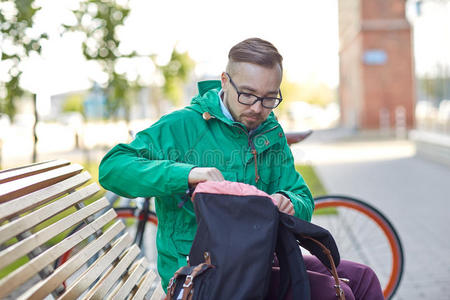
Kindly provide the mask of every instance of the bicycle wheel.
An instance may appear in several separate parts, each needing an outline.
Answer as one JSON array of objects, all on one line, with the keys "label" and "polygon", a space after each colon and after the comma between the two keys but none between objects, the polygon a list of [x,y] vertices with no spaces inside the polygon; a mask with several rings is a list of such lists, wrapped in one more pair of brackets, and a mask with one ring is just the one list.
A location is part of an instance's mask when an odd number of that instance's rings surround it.
[{"label": "bicycle wheel", "polygon": [[395,293],[400,283],[403,273],[404,257],[402,245],[398,235],[391,223],[380,211],[367,203],[357,199],[345,196],[328,195],[315,198],[315,211],[313,215],[312,222],[329,230],[335,239],[342,259],[358,262],[367,265],[373,269],[377,275],[380,281],[385,299],[390,299]]}]

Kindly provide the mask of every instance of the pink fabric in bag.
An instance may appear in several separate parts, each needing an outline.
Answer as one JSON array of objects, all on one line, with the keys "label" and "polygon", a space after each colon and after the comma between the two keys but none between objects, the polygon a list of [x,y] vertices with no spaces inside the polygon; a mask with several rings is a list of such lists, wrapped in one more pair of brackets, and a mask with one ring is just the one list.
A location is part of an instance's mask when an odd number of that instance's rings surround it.
[{"label": "pink fabric in bag", "polygon": [[196,193],[201,193],[220,194],[229,195],[244,196],[253,195],[267,197],[271,199],[274,205],[277,205],[277,202],[271,196],[264,192],[251,185],[243,183],[227,181],[206,181],[198,184],[191,198],[194,199]]}]

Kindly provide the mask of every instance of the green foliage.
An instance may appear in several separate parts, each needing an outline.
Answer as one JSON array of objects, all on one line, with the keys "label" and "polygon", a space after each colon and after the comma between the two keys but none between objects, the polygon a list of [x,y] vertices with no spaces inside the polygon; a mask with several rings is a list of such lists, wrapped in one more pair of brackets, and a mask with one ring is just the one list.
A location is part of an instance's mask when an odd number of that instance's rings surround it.
[{"label": "green foliage", "polygon": [[13,263],[0,270],[0,279],[4,278],[5,277],[12,272],[29,261],[29,258],[26,256],[24,256],[20,258]]},{"label": "green foliage", "polygon": [[8,79],[4,82],[0,82],[0,89],[4,90],[0,95],[0,113],[5,113],[12,119],[16,113],[15,100],[22,96],[25,92],[19,85],[21,75],[20,66],[21,62],[27,58],[33,53],[41,54],[41,42],[47,38],[46,33],[36,33],[33,29],[33,18],[40,8],[36,5],[34,0],[26,0],[6,1],[0,2],[0,37],[1,67],[7,69]]},{"label": "green foliage", "polygon": [[277,109],[282,114],[286,112],[289,108],[290,103],[293,101],[298,101],[299,98],[301,94],[301,89],[300,85],[294,82],[289,80],[285,74],[280,88],[282,92],[283,100]]},{"label": "green foliage", "polygon": [[80,2],[80,8],[72,12],[77,20],[75,25],[64,25],[66,31],[75,31],[84,33],[85,37],[82,46],[83,54],[87,60],[97,61],[103,71],[107,76],[107,81],[104,89],[107,99],[107,110],[110,116],[116,116],[118,111],[122,108],[127,112],[127,120],[131,102],[132,94],[140,88],[139,79],[130,80],[123,74],[116,73],[116,65],[119,59],[126,58],[134,58],[139,56],[136,52],[124,54],[119,51],[120,42],[117,32],[124,22],[129,14],[128,1],[124,4],[120,4],[116,1],[107,1],[85,0]]},{"label": "green foliage", "polygon": [[432,100],[438,102],[443,99],[450,99],[450,69],[448,66],[444,66],[438,63],[435,67],[435,75],[426,74],[422,76],[417,78],[419,88],[422,93],[428,100]]},{"label": "green foliage", "polygon": [[326,194],[326,191],[321,181],[317,175],[313,166],[309,165],[296,165],[296,170],[301,174],[308,186],[311,192],[314,197],[324,195]]},{"label": "green foliage", "polygon": [[284,101],[280,104],[280,110],[285,111],[289,107],[289,103],[293,101],[301,101],[316,105],[323,106],[323,107],[332,102],[336,100],[336,91],[325,84],[321,83],[313,82],[307,82],[302,84],[291,81],[285,77],[281,85],[281,89],[283,94]]},{"label": "green foliage", "polygon": [[[313,166],[309,165],[296,165],[296,170],[301,174],[308,186],[313,196],[314,197],[326,195],[326,191],[322,183],[317,175]],[[323,208],[314,210],[314,215],[322,215],[337,214],[337,211],[335,207],[327,207]]]},{"label": "green foliage", "polygon": [[83,98],[83,96],[79,94],[75,94],[70,96],[65,100],[62,109],[63,112],[78,112],[84,115]]},{"label": "green foliage", "polygon": [[192,60],[187,52],[180,53],[174,48],[172,52],[170,61],[166,65],[162,66],[158,66],[164,76],[165,82],[163,87],[163,91],[164,95],[176,105],[180,105],[183,98],[183,87],[184,83],[188,81],[190,75],[195,65],[194,61]]}]

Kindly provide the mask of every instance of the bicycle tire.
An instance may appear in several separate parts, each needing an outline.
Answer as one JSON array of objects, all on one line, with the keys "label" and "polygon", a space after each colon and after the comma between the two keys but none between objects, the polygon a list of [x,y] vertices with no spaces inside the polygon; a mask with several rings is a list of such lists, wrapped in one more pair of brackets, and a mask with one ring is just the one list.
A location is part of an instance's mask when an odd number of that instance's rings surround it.
[{"label": "bicycle tire", "polygon": [[[135,211],[139,209],[135,207],[116,207],[115,210],[118,216],[117,217],[122,219],[127,218],[135,218],[139,220],[142,220],[142,216],[137,216]],[[158,225],[158,222],[157,217],[155,212],[151,211],[149,211],[149,216],[148,214],[147,222],[149,222],[156,226]]]},{"label": "bicycle tire", "polygon": [[[324,227],[331,232],[336,241],[338,247],[342,258],[362,263],[371,267],[379,277],[385,299],[391,299],[399,287],[402,278],[404,265],[404,255],[402,243],[397,232],[390,221],[377,209],[371,205],[361,200],[347,196],[337,195],[327,195],[315,198],[315,213],[313,216],[312,222]],[[369,230],[373,230],[367,243],[365,232]],[[381,260],[381,264],[376,262]],[[356,228],[357,232],[353,232]],[[389,263],[386,263],[386,258]]]}]

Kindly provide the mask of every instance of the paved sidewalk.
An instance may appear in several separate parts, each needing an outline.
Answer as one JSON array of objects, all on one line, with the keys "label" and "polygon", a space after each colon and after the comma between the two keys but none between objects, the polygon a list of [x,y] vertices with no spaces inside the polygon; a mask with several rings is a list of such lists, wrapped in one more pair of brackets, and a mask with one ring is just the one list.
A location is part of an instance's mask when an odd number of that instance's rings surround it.
[{"label": "paved sidewalk", "polygon": [[327,142],[322,139],[313,139],[293,147],[295,158],[300,162],[313,163],[328,193],[345,194],[361,198],[381,209],[393,223],[398,231],[404,246],[406,264],[402,283],[394,299],[450,299],[450,241],[448,232],[450,228],[450,168],[416,157],[413,144],[408,141],[383,140],[373,141],[352,140]]}]

